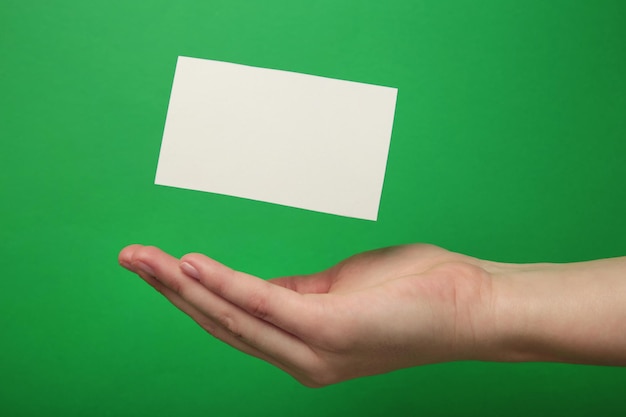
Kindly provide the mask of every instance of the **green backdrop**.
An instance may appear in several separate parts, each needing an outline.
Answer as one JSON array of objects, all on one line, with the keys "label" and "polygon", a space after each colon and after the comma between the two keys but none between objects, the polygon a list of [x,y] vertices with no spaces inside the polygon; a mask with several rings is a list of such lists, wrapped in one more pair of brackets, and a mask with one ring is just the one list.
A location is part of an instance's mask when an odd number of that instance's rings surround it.
[{"label": "green backdrop", "polygon": [[[45,1],[1,0],[0,5],[0,201],[0,414],[10,416],[162,416],[251,415],[260,416],[495,415],[625,415],[626,368],[545,364],[452,363],[409,369],[316,390],[304,388],[283,372],[212,339],[141,280],[117,266],[117,252],[128,243],[155,244],[178,256],[193,251],[204,252],[238,269],[265,277],[317,271],[361,250],[408,242],[428,242],[478,257],[509,262],[563,262],[626,255],[626,1],[503,1],[333,0],[300,2],[283,0]],[[213,194],[156,186],[153,182],[175,64],[178,54],[399,87],[397,110],[378,222],[363,221]]]}]

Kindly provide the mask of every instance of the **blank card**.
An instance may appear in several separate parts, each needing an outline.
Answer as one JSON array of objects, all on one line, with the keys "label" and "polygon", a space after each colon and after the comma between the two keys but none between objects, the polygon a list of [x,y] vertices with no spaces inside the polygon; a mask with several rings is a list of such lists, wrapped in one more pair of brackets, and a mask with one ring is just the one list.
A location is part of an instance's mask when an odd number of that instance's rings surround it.
[{"label": "blank card", "polygon": [[156,184],[234,196],[332,214],[371,220],[377,220],[394,117],[397,89],[297,73],[187,57],[178,57],[155,179]]}]

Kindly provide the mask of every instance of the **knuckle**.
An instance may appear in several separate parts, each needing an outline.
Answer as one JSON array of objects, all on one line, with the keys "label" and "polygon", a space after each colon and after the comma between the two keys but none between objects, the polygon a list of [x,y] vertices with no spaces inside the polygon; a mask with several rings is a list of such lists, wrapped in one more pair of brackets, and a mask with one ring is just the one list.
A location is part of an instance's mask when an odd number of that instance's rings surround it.
[{"label": "knuckle", "polygon": [[223,328],[230,334],[238,339],[243,339],[243,335],[242,335],[240,327],[238,323],[232,315],[228,313],[222,313],[217,317],[217,321],[220,325]]},{"label": "knuckle", "polygon": [[256,293],[251,295],[248,301],[248,311],[253,315],[263,320],[268,318],[269,312],[269,306],[267,297],[264,294]]},{"label": "knuckle", "polygon": [[215,337],[217,332],[217,327],[214,322],[208,319],[203,318],[197,320],[198,323],[206,332]]},{"label": "knuckle", "polygon": [[168,284],[168,288],[173,292],[178,295],[182,296],[183,290],[183,286],[180,281],[176,280],[171,280]]}]

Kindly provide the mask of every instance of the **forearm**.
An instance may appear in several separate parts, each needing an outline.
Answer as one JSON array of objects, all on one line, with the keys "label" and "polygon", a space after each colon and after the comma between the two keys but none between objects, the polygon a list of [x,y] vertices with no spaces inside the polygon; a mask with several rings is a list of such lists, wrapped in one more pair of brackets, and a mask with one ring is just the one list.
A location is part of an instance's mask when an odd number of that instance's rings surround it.
[{"label": "forearm", "polygon": [[485,350],[488,356],[482,359],[509,361],[550,361],[607,365],[626,365],[626,257],[568,264],[502,265],[493,276],[493,299],[489,343]]}]

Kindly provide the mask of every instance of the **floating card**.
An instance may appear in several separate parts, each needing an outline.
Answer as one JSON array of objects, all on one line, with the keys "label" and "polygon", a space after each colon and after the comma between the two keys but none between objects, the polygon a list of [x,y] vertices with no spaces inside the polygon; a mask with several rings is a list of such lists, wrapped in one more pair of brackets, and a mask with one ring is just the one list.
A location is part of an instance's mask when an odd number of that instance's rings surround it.
[{"label": "floating card", "polygon": [[371,220],[377,220],[394,117],[397,89],[297,73],[187,57],[178,57],[155,180],[156,184],[234,196],[338,215]]}]

